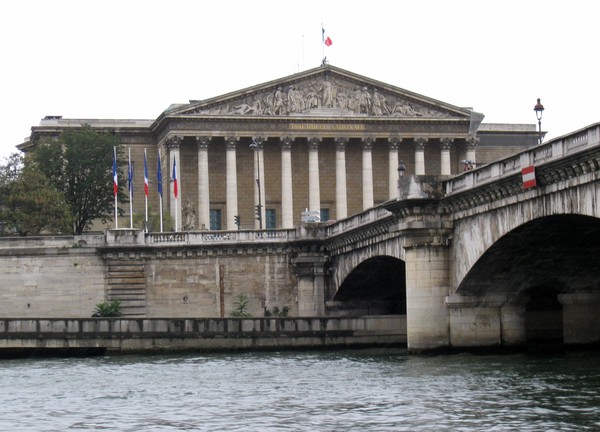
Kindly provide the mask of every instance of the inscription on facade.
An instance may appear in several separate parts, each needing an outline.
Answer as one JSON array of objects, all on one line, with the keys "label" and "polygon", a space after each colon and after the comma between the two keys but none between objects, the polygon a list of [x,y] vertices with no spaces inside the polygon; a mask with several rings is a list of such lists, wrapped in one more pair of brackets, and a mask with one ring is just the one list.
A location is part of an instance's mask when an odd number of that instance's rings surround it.
[{"label": "inscription on facade", "polygon": [[289,123],[289,130],[300,130],[304,131],[311,130],[315,130],[322,131],[320,130],[335,131],[365,131],[365,124],[329,124],[307,123]]}]

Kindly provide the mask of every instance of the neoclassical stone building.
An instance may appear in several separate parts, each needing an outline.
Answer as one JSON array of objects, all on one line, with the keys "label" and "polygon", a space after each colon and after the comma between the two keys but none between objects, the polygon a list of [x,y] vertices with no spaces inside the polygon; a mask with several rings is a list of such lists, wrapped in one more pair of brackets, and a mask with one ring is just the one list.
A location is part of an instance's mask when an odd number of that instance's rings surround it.
[{"label": "neoclassical stone building", "polygon": [[[165,208],[179,223],[179,230],[236,230],[236,215],[242,229],[275,228],[292,228],[300,222],[305,211],[320,215],[321,221],[341,219],[396,197],[399,164],[402,160],[408,174],[449,176],[465,170],[465,159],[481,165],[536,144],[538,137],[535,125],[485,124],[481,113],[442,102],[326,64],[317,68],[213,98],[173,105],[153,120],[64,119],[60,116],[48,116],[32,129],[30,139],[17,147],[25,152],[39,143],[56,139],[62,131],[88,124],[98,130],[116,132],[124,146],[131,150],[136,182],[143,186],[143,153],[147,150],[150,179],[156,179],[158,153],[161,157]],[[158,195],[155,181],[150,188],[149,204],[154,213],[158,210]],[[171,179],[174,161],[177,167],[179,197],[174,200]],[[134,213],[144,213],[143,196],[134,197]],[[262,218],[261,222],[254,216],[259,203]],[[193,213],[194,218],[185,218],[186,214]]]}]

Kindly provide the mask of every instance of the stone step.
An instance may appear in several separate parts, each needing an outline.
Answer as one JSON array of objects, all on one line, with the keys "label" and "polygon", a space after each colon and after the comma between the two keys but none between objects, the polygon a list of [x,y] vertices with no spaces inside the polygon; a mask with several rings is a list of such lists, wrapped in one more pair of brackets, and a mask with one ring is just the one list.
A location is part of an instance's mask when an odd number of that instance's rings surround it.
[{"label": "stone step", "polygon": [[128,285],[145,286],[145,279],[141,278],[110,278],[108,279],[109,285],[115,286]]},{"label": "stone step", "polygon": [[142,265],[138,266],[108,266],[108,272],[127,272],[144,273],[144,267],[145,266]]}]

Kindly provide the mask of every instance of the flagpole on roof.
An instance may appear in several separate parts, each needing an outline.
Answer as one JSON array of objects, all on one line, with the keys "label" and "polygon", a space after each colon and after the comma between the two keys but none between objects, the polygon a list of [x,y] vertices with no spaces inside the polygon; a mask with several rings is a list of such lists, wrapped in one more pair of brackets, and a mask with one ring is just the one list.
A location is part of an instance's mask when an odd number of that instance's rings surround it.
[{"label": "flagpole on roof", "polygon": [[325,31],[323,27],[323,25],[321,22],[322,30],[322,63],[324,66],[325,60],[324,48],[325,44]]}]

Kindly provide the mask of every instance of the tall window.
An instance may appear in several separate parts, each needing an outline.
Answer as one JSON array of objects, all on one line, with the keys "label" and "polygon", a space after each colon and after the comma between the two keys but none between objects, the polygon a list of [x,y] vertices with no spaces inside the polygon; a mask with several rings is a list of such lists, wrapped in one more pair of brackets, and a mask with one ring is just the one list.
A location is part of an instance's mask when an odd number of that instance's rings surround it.
[{"label": "tall window", "polygon": [[274,209],[266,209],[266,229],[275,229],[276,227],[276,210]]},{"label": "tall window", "polygon": [[320,211],[320,222],[327,222],[330,218],[330,212],[329,208],[322,208]]},{"label": "tall window", "polygon": [[210,209],[210,230],[221,230],[222,228],[222,213],[221,209]]}]

